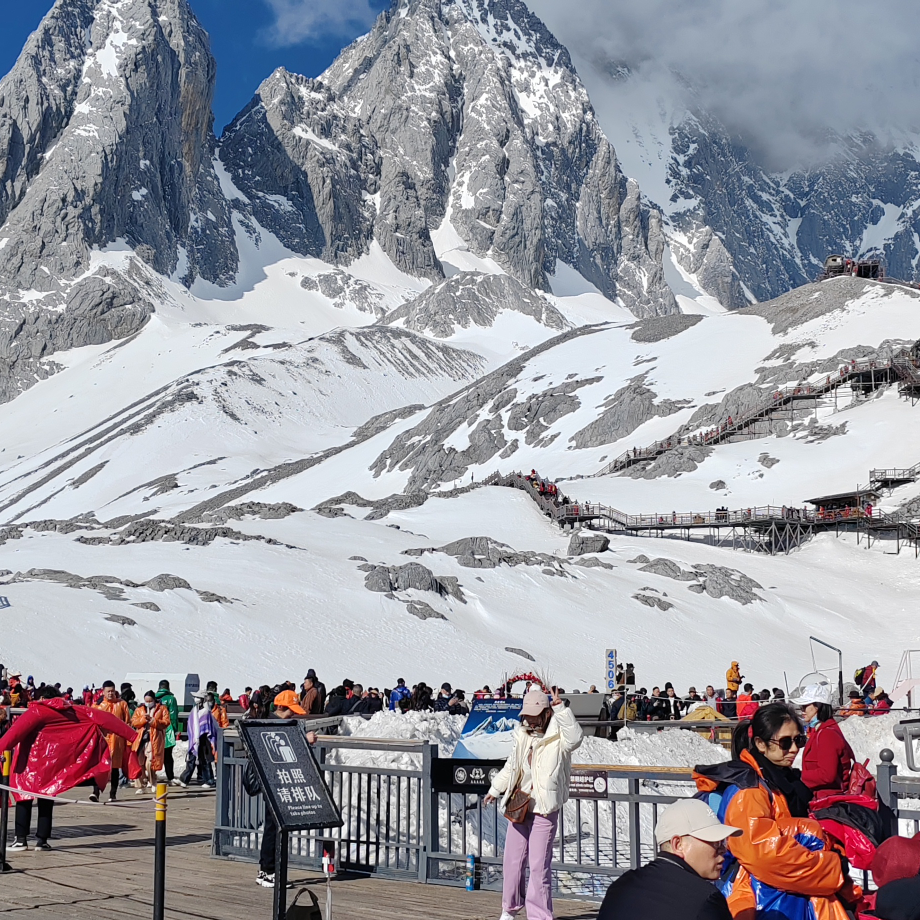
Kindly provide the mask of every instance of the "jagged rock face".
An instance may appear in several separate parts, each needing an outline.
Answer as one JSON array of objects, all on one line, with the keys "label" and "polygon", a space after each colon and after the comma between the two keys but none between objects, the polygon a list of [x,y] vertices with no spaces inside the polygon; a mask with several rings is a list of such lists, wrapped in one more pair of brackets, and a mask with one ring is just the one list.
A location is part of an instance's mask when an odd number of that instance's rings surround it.
[{"label": "jagged rock face", "polygon": [[159,272],[170,275],[180,263],[179,246],[185,248],[185,277],[200,275],[214,281],[227,280],[237,268],[228,208],[211,165],[211,106],[215,68],[206,36],[184,0],[60,0],[29,41],[14,69],[0,82],[0,152],[3,184],[0,188],[0,239],[8,240],[0,249],[0,278],[13,290],[55,291],[59,279],[72,277],[88,268],[90,251],[122,238]]},{"label": "jagged rock face", "polygon": [[153,309],[152,277],[128,258],[124,267],[91,272],[92,250],[129,247],[160,274],[178,273],[187,282],[199,275],[218,283],[230,281],[238,264],[228,208],[212,166],[211,104],[215,67],[206,36],[184,0],[59,0],[26,45],[15,67],[0,83],[0,401],[8,400],[55,368],[42,360],[53,352],[127,336],[140,329]]},{"label": "jagged rock face", "polygon": [[603,410],[595,420],[570,438],[576,449],[595,447],[615,442],[629,434],[651,418],[658,416],[665,417],[677,412],[688,404],[687,400],[677,401],[666,399],[656,403],[657,394],[646,385],[647,375],[643,374],[636,377],[606,400],[599,408]]},{"label": "jagged rock face", "polygon": [[[559,432],[545,435],[553,423],[581,407],[578,390],[595,382],[598,378],[572,379],[538,393],[520,394],[515,383],[530,361],[540,354],[571,339],[597,332],[595,327],[583,327],[562,333],[482,378],[474,384],[437,403],[420,423],[395,439],[371,466],[376,476],[395,469],[412,470],[405,492],[430,490],[440,484],[462,479],[471,466],[484,464],[495,458],[506,458],[518,449],[518,438],[508,439],[506,433],[521,432],[526,444],[541,447],[553,442]],[[460,450],[451,443],[458,435],[462,427],[469,445]]]},{"label": "jagged rock face", "polygon": [[[834,138],[827,163],[814,168],[775,175],[712,117],[696,112],[673,129],[669,178],[673,224],[694,239],[693,251],[674,250],[687,271],[699,272],[698,281],[725,305],[734,308],[745,303],[739,281],[760,301],[772,299],[819,276],[827,256],[836,252],[852,257],[868,255],[882,256],[890,277],[919,281],[920,220],[915,204],[920,200],[920,165],[912,146],[886,147],[870,134]],[[722,244],[711,252],[713,230]]]},{"label": "jagged rock face", "polygon": [[[608,296],[618,296],[638,315],[676,312],[676,302],[665,284],[661,264],[664,240],[658,215],[642,204],[637,187],[623,176],[566,51],[519,0],[398,0],[391,11],[382,15],[369,35],[350,46],[322,77],[350,112],[365,120],[386,162],[398,162],[406,181],[383,183],[380,214],[422,213],[428,231],[438,228],[446,216],[474,253],[492,258],[525,286],[545,289],[559,259],[573,266]],[[414,237],[424,241],[422,229],[414,222],[409,225]],[[406,202],[396,206],[393,196]]]},{"label": "jagged rock face", "polygon": [[463,272],[428,289],[411,302],[389,313],[384,321],[388,324],[402,322],[405,328],[443,338],[451,337],[459,327],[466,329],[473,325],[486,328],[490,328],[503,311],[519,312],[552,329],[562,330],[570,327],[570,322],[543,297],[526,288],[510,276]]},{"label": "jagged rock face", "polygon": [[359,121],[343,112],[330,91],[317,82],[279,69],[263,82],[252,101],[228,127],[220,145],[220,159],[247,200],[236,199],[236,207],[249,212],[261,225],[271,230],[291,251],[333,262],[347,262],[366,252],[373,234],[374,212],[367,198],[378,191],[378,149]]}]

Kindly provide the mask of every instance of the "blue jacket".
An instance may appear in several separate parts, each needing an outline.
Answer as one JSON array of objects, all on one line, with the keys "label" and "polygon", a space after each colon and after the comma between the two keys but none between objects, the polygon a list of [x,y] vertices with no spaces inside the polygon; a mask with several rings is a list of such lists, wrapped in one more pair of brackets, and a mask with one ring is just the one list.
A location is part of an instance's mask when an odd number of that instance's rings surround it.
[{"label": "blue jacket", "polygon": [[394,711],[398,709],[398,705],[401,700],[411,698],[411,692],[406,686],[399,686],[391,691],[389,702],[389,710]]}]

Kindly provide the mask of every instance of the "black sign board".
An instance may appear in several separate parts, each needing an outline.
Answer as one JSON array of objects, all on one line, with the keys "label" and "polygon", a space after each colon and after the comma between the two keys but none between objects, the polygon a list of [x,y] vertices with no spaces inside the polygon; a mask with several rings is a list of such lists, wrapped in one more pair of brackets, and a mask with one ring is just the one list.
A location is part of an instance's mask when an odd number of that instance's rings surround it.
[{"label": "black sign board", "polygon": [[486,795],[495,776],[505,764],[505,760],[451,759],[439,759],[432,760],[432,783],[435,791],[463,794],[475,794]]},{"label": "black sign board", "polygon": [[608,792],[608,777],[605,771],[574,769],[571,773],[569,783],[569,793],[571,798],[583,798],[606,799]]},{"label": "black sign board", "polygon": [[259,778],[266,801],[282,831],[292,831],[343,826],[343,822],[323,780],[306,738],[302,724],[297,720],[239,720],[237,726]]}]

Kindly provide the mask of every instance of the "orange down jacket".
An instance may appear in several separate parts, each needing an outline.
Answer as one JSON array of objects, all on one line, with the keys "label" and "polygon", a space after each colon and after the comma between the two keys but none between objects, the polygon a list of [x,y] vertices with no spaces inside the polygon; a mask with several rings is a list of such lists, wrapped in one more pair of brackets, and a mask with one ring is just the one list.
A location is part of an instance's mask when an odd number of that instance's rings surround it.
[{"label": "orange down jacket", "polygon": [[852,883],[844,876],[839,855],[832,850],[820,825],[815,820],[793,817],[784,796],[767,788],[755,759],[745,750],[738,761],[696,768],[694,776],[699,791],[717,794],[709,801],[725,824],[743,829],[742,835],[727,840],[729,853],[737,862],[736,874],[720,884],[734,918],[745,920],[768,917],[778,920],[847,920],[847,914],[837,894],[852,894]]}]

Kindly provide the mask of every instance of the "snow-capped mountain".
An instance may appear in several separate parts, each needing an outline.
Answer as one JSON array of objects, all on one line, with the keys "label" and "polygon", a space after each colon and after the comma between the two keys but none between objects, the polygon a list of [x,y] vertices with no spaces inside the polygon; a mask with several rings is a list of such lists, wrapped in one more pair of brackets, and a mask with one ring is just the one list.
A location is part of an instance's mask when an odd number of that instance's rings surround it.
[{"label": "snow-capped mountain", "polygon": [[754,300],[766,301],[820,276],[826,257],[834,252],[858,258],[882,257],[892,278],[920,281],[920,137],[906,129],[881,138],[870,132],[825,136],[823,162],[775,173],[742,140],[700,105],[686,79],[634,71],[619,62],[589,60],[577,61],[597,109],[601,125],[616,148],[622,168],[663,213],[671,255],[692,280],[727,307],[736,308]]},{"label": "snow-capped mountain", "polygon": [[[744,178],[743,159],[701,115],[671,119],[647,163],[602,109],[599,118],[565,50],[518,0],[400,0],[317,81],[276,70],[218,141],[211,132],[214,61],[186,0],[58,0],[0,89],[0,588],[12,605],[3,629],[3,661],[76,684],[144,662],[146,670],[207,671],[226,686],[302,672],[305,654],[333,681],[349,674],[386,685],[396,672],[468,685],[493,682],[525,661],[575,687],[599,682],[602,650],[615,644],[652,679],[700,680],[699,663],[740,657],[753,681],[779,687],[781,669],[808,666],[807,635],[830,635],[849,657],[865,654],[865,628],[880,638],[872,654],[888,662],[917,640],[912,610],[920,569],[913,560],[822,535],[788,558],[745,554],[703,543],[614,534],[609,548],[569,538],[522,491],[482,485],[493,472],[535,468],[583,501],[603,501],[630,514],[712,509],[713,504],[800,506],[808,496],[862,482],[872,466],[910,467],[920,459],[917,411],[893,386],[839,388],[834,401],[788,418],[746,442],[678,447],[615,476],[597,472],[623,451],[655,441],[685,441],[771,398],[775,390],[821,382],[853,360],[884,363],[920,338],[920,292],[846,278],[786,291],[811,265],[789,240],[815,233],[779,209],[794,179]],[[785,272],[780,298],[745,308],[770,258]],[[914,482],[884,497],[883,510],[915,507],[920,486]],[[763,205],[744,211],[763,179]],[[763,654],[767,647],[783,647],[782,663]],[[718,177],[738,173],[735,192]]]}]

